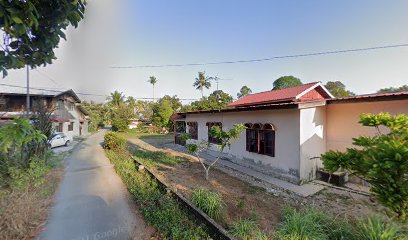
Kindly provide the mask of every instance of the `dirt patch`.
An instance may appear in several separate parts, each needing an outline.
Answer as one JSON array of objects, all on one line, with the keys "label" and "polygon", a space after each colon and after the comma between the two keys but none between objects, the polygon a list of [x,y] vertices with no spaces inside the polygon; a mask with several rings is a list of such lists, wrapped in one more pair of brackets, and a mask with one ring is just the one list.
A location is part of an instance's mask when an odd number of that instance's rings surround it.
[{"label": "dirt patch", "polygon": [[0,239],[35,239],[38,235],[45,224],[48,216],[48,211],[52,204],[54,194],[63,175],[63,170],[59,168],[52,170],[45,175],[45,183],[37,187],[31,186],[25,191],[18,191],[10,192],[3,189],[0,201],[0,233]]},{"label": "dirt patch", "polygon": [[219,223],[228,229],[232,222],[241,218],[249,218],[254,219],[259,223],[262,230],[267,233],[271,233],[280,221],[280,214],[283,207],[289,205],[296,208],[311,207],[315,207],[332,214],[337,217],[342,217],[347,216],[353,218],[361,217],[380,212],[382,209],[367,197],[334,189],[326,189],[315,195],[305,198],[278,190],[270,186],[266,186],[262,183],[229,169],[212,169],[210,172],[210,180],[206,182],[202,166],[190,155],[167,148],[166,145],[172,142],[172,138],[149,138],[147,135],[142,138],[133,138],[129,139],[132,147],[139,148],[150,151],[159,151],[166,152],[174,156],[182,157],[185,161],[180,164],[170,166],[160,165],[152,169],[160,178],[174,189],[180,192],[185,196],[190,199],[193,190],[200,187],[206,188],[213,191],[219,192],[223,197],[225,204],[225,212],[224,217]]}]

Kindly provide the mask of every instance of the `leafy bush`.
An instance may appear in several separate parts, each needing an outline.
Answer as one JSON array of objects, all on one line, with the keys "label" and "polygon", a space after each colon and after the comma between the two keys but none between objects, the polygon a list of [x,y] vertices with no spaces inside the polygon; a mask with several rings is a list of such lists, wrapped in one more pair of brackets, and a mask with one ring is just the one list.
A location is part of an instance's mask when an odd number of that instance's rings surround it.
[{"label": "leafy bush", "polygon": [[192,197],[192,202],[199,208],[212,218],[219,219],[221,218],[224,206],[224,204],[221,195],[218,193],[210,191],[206,189],[200,188],[193,190]]},{"label": "leafy bush", "polygon": [[251,239],[258,240],[265,240],[269,238],[259,229],[258,225],[255,220],[249,219],[240,219],[237,221],[233,222],[232,227],[231,225],[230,233],[235,237],[245,240],[253,240]]},{"label": "leafy bush", "polygon": [[50,170],[50,166],[46,164],[46,160],[39,160],[39,159],[30,162],[28,169],[23,168],[11,167],[9,170],[11,177],[9,184],[12,189],[16,189],[23,190],[27,188],[31,183],[35,187],[39,186],[43,184],[45,179],[41,177]]},{"label": "leafy bush", "polygon": [[110,150],[120,149],[124,147],[126,143],[126,140],[118,135],[119,134],[112,132],[108,132],[110,133],[105,134],[104,139],[104,145],[106,149],[112,149]]},{"label": "leafy bush", "polygon": [[[349,148],[346,152],[330,151],[322,155],[323,163],[326,169],[333,172],[342,169],[349,171],[353,174],[361,177],[371,184],[370,190],[381,204],[393,211],[400,220],[404,220],[408,218],[408,174],[405,174],[408,170],[408,116],[403,114],[396,116],[392,116],[387,113],[381,113],[377,115],[369,114],[364,114],[360,116],[360,123],[364,126],[377,128],[378,134],[372,137],[366,137],[362,136],[353,139],[353,145],[358,146],[355,148]],[[380,127],[388,128],[385,134],[380,131]]]},{"label": "leafy bush", "polygon": [[187,240],[193,239],[210,239],[204,228],[196,223],[193,217],[180,206],[177,201],[160,189],[155,179],[152,179],[146,172],[136,171],[134,163],[127,151],[122,151],[106,150],[108,157],[114,165],[116,171],[120,176],[142,211],[142,214],[147,222],[156,228],[162,235],[164,239]]},{"label": "leafy bush", "polygon": [[366,220],[359,220],[357,225],[358,237],[359,240],[408,240],[408,232],[403,233],[402,228],[398,224],[391,222],[385,222],[381,217],[377,216],[367,218]]}]

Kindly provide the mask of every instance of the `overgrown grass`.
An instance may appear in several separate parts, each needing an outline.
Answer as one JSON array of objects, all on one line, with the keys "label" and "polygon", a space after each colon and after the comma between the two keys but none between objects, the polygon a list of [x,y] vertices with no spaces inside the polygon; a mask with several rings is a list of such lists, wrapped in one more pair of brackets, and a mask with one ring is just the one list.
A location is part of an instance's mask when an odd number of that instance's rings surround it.
[{"label": "overgrown grass", "polygon": [[210,239],[204,228],[200,226],[195,222],[194,218],[187,213],[175,200],[164,191],[160,189],[156,181],[143,171],[137,171],[133,160],[131,159],[127,150],[113,151],[115,150],[106,150],[107,155],[115,167],[116,171],[121,177],[123,181],[139,206],[146,222],[155,227],[165,239]]},{"label": "overgrown grass", "polygon": [[169,166],[171,166],[175,165],[184,161],[182,158],[173,156],[167,153],[158,151],[156,151],[156,152],[137,149],[133,151],[133,156],[140,160],[142,163],[148,167],[155,167],[161,164]]},{"label": "overgrown grass", "polygon": [[0,239],[34,239],[40,228],[46,220],[48,215],[48,210],[52,202],[53,196],[61,179],[63,171],[61,169],[63,156],[54,154],[50,152],[45,160],[36,159],[32,161],[27,169],[22,169],[14,168],[10,170],[10,178],[2,179],[6,181],[0,189]]},{"label": "overgrown grass", "polygon": [[259,227],[256,221],[251,219],[240,219],[232,223],[231,227],[230,232],[234,237],[245,240],[267,240],[268,238],[259,228]]},{"label": "overgrown grass", "polygon": [[385,222],[381,217],[377,216],[373,216],[365,220],[359,220],[357,226],[357,235],[359,240],[400,240],[405,239],[403,240],[408,240],[408,233],[406,230],[404,233],[402,227],[395,223],[391,222]]},{"label": "overgrown grass", "polygon": [[225,205],[220,194],[215,192],[210,191],[206,189],[200,188],[193,190],[192,197],[192,201],[195,205],[206,213],[210,217],[218,220],[221,219]]},{"label": "overgrown grass", "polygon": [[406,240],[407,238],[406,231],[405,234],[400,226],[396,223],[388,223],[378,217],[371,217],[367,219],[361,219],[355,224],[348,221],[347,218],[341,219],[333,218],[319,210],[313,208],[309,208],[298,211],[292,208],[284,208],[282,215],[282,221],[278,227],[275,238],[279,240],[364,240]]}]

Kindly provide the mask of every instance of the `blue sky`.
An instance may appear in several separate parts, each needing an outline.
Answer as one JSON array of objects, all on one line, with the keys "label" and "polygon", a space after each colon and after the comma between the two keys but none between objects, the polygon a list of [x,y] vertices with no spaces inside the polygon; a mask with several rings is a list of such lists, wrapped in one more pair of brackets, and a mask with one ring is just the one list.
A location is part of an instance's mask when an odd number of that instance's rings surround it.
[{"label": "blue sky", "polygon": [[[345,83],[350,90],[359,93],[369,93],[384,87],[408,84],[408,47],[365,52],[278,60],[267,62],[210,66],[124,69],[110,69],[109,66],[148,65],[204,62],[253,59],[284,55],[396,44],[408,43],[408,1],[329,1],[325,0],[293,1],[267,1],[217,0],[199,1],[177,0],[171,1],[91,0],[88,7],[89,13],[85,22],[77,29],[68,31],[68,42],[61,44],[57,61],[53,65],[40,70],[55,80],[58,84],[42,79],[41,75],[33,75],[34,83],[42,86],[50,84],[83,92],[106,94],[116,89],[137,97],[151,97],[151,87],[147,82],[149,75],[155,75],[159,80],[156,91],[157,96],[168,94],[186,98],[198,98],[200,93],[191,86],[198,71],[205,71],[209,75],[233,80],[221,82],[221,88],[234,96],[242,85],[248,85],[255,92],[271,89],[273,80],[283,75],[295,75],[305,82],[339,80]],[[9,79],[0,81],[10,83],[22,78],[22,73],[11,73]],[[98,62],[92,66],[89,62]]]}]

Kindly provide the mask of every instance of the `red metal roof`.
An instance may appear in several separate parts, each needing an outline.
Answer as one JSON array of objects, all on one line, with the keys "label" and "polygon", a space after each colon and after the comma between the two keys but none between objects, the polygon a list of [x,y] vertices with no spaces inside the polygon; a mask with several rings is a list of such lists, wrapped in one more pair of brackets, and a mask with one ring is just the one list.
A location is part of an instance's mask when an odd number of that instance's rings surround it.
[{"label": "red metal roof", "polygon": [[400,91],[398,92],[379,93],[369,94],[367,94],[354,96],[339,98],[330,99],[329,101],[332,102],[340,101],[357,100],[362,100],[366,99],[367,100],[371,99],[378,98],[386,97],[392,100],[391,97],[401,97],[405,98],[408,97],[408,91]]},{"label": "red metal roof", "polygon": [[[274,90],[253,94],[244,97],[228,105],[230,107],[234,107],[252,105],[262,104],[276,102],[280,102],[296,100],[299,95],[303,93],[308,89],[312,90],[314,86],[317,87],[322,85],[318,82],[310,83],[290,88],[282,89],[278,90]],[[332,97],[330,96],[328,92],[328,98]]]}]

